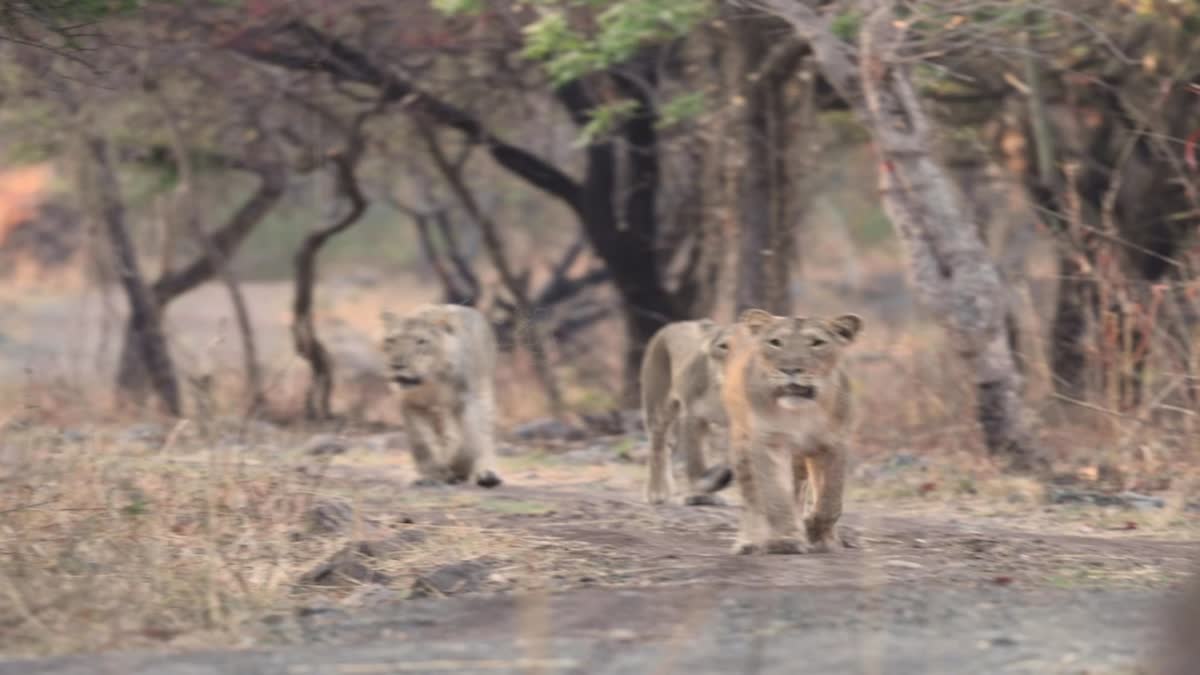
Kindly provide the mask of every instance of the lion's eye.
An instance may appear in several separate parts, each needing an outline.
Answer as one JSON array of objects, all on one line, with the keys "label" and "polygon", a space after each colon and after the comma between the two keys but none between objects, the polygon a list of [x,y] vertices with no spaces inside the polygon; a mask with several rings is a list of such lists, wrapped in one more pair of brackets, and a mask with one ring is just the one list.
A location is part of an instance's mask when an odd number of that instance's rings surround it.
[{"label": "lion's eye", "polygon": [[717,347],[721,350],[728,350],[728,344],[724,343],[720,343]]},{"label": "lion's eye", "polygon": [[826,344],[826,340],[819,338],[813,338],[811,341],[811,346],[818,347]]},{"label": "lion's eye", "polygon": [[427,344],[427,340],[424,338],[417,338],[415,343],[419,346],[423,346]]},{"label": "lion's eye", "polygon": [[776,348],[782,347],[782,341],[776,338],[773,338],[768,341],[769,345]]}]

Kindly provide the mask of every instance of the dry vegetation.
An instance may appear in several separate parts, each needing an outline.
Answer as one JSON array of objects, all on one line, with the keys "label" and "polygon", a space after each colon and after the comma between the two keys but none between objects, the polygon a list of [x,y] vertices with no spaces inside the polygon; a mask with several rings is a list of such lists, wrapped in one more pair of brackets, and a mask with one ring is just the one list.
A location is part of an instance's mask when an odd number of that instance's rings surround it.
[{"label": "dry vegetation", "polygon": [[[220,314],[206,288],[171,316],[173,335],[186,337],[199,357],[185,367],[190,382],[213,376],[197,414],[174,423],[151,413],[114,407],[101,380],[77,371],[64,378],[35,370],[7,384],[0,456],[0,618],[6,655],[34,655],[153,646],[250,645],[260,640],[263,617],[286,616],[323,603],[357,607],[374,588],[406,596],[420,577],[451,561],[487,560],[487,575],[476,590],[555,588],[579,578],[603,578],[612,551],[491,522],[481,516],[536,518],[556,508],[537,496],[521,497],[522,486],[610,485],[634,495],[642,476],[643,436],[590,440],[600,458],[585,465],[563,464],[559,443],[511,442],[502,464],[516,492],[499,498],[476,492],[425,493],[406,487],[412,474],[390,403],[364,366],[357,373],[348,365],[335,408],[360,415],[343,419],[334,438],[277,412],[247,418],[239,405],[236,350],[211,330]],[[1193,538],[1198,526],[1194,436],[1147,413],[1055,412],[1041,438],[1054,449],[1056,478],[1048,483],[1007,476],[985,456],[974,431],[970,387],[958,364],[946,358],[941,334],[920,316],[836,283],[840,270],[810,263],[803,303],[817,312],[849,307],[866,315],[869,328],[854,366],[864,411],[851,481],[850,504],[884,506],[895,515],[963,517],[1013,530],[1118,537]],[[379,307],[417,301],[426,290],[409,279],[372,287],[330,285],[322,330],[348,335],[342,364],[371,364],[370,346]],[[559,364],[573,409],[600,412],[612,406],[619,362],[616,326],[604,326],[589,338],[585,368]],[[499,387],[505,430],[545,415],[527,360],[506,359]],[[308,574],[343,548],[361,541],[388,542],[385,554],[364,560],[370,575],[326,586]],[[1163,583],[1163,571],[1134,567],[1082,572],[1060,559],[1040,577],[1054,584]],[[1114,495],[1129,490],[1164,500],[1164,507],[1132,508],[1128,505],[1053,504],[1053,490]],[[276,410],[297,410],[302,378],[289,378],[291,354],[266,363]],[[259,306],[266,355],[285,339],[282,307]],[[861,271],[864,279],[896,275],[896,266],[881,256]],[[248,284],[252,303],[282,302],[269,285]],[[646,567],[634,552],[621,569]],[[52,302],[9,294],[8,303]],[[620,586],[636,574],[610,580]]]}]

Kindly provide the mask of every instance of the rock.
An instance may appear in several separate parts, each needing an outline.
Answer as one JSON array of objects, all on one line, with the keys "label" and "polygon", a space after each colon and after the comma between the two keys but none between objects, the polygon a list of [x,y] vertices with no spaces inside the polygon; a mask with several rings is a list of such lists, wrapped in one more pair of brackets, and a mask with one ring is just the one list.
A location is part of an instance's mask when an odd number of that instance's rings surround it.
[{"label": "rock", "polygon": [[899,452],[889,457],[884,464],[884,467],[895,470],[921,466],[925,464],[924,460],[910,453],[904,452]]},{"label": "rock", "polygon": [[497,563],[488,557],[474,560],[462,561],[442,566],[416,579],[411,587],[410,598],[432,597],[438,597],[471,592],[479,590],[483,582],[487,580]]},{"label": "rock", "polygon": [[557,456],[561,461],[572,464],[583,465],[588,465],[603,464],[615,457],[611,449],[602,445],[590,445],[585,447],[571,449]]},{"label": "rock", "polygon": [[635,418],[627,416],[623,411],[614,409],[600,414],[582,414],[582,420],[587,428],[592,434],[604,436],[615,436],[624,435],[637,430],[631,428],[634,423],[634,419],[640,419],[640,414]]},{"label": "rock", "polygon": [[304,446],[304,453],[313,456],[332,456],[345,453],[348,449],[346,443],[341,439],[332,435],[318,435],[310,439]]},{"label": "rock", "polygon": [[139,424],[128,428],[122,436],[122,440],[129,442],[139,442],[148,445],[159,445],[166,441],[166,432],[162,426],[155,424]]},{"label": "rock", "polygon": [[1133,508],[1141,510],[1160,509],[1166,507],[1166,499],[1132,492],[1125,492],[1114,494],[1095,491],[1089,491],[1051,488],[1047,493],[1048,500],[1054,504],[1088,504],[1098,506],[1117,506],[1125,508]]},{"label": "rock", "polygon": [[306,585],[329,586],[345,586],[366,583],[386,584],[391,578],[376,569],[375,561],[387,558],[407,544],[398,538],[384,540],[352,542],[336,553],[327,560],[300,577],[299,583]]},{"label": "rock", "polygon": [[88,436],[86,433],[72,429],[61,430],[60,437],[63,442],[70,443],[81,443],[87,440]]},{"label": "rock", "polygon": [[380,607],[397,603],[404,599],[403,594],[389,587],[380,584],[372,583],[359,586],[341,601],[344,606],[360,609],[376,609]]},{"label": "rock", "polygon": [[923,569],[923,565],[915,562],[899,559],[892,559],[884,562],[884,566],[889,567],[903,569]]},{"label": "rock", "polygon": [[326,535],[342,533],[350,528],[354,518],[354,510],[347,502],[326,500],[313,504],[305,515],[306,530],[309,534]]},{"label": "rock", "polygon": [[518,439],[526,441],[544,440],[565,441],[579,440],[586,438],[587,434],[584,430],[556,419],[547,418],[520,424],[512,429],[511,434]]}]

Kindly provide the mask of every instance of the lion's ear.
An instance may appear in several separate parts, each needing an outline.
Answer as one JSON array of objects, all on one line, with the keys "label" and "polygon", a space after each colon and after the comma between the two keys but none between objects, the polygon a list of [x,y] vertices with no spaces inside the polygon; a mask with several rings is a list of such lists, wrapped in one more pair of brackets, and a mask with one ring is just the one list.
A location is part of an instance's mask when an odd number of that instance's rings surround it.
[{"label": "lion's ear", "polygon": [[832,320],[830,324],[835,333],[847,342],[853,342],[857,335],[861,332],[863,325],[863,319],[855,314],[846,314],[837,317]]},{"label": "lion's ear", "polygon": [[444,315],[440,315],[433,318],[431,322],[437,329],[449,335],[455,334],[456,330],[456,325],[450,316]]},{"label": "lion's ear", "polygon": [[380,313],[380,319],[383,325],[387,328],[393,328],[400,323],[401,317],[390,311],[386,310],[382,310]]},{"label": "lion's ear", "polygon": [[758,333],[777,318],[771,313],[761,309],[751,308],[742,312],[738,319],[739,323],[746,326],[752,335]]}]

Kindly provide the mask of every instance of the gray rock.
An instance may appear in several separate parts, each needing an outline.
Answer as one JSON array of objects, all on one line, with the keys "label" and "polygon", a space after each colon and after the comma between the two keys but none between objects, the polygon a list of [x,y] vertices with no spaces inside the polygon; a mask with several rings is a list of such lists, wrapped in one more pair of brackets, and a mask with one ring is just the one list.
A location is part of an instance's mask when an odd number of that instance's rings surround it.
[{"label": "gray rock", "polygon": [[514,427],[511,432],[515,438],[526,441],[546,440],[561,441],[579,440],[586,438],[587,434],[584,430],[555,419],[548,418],[531,421]]},{"label": "gray rock", "polygon": [[345,453],[348,448],[344,440],[332,435],[319,435],[313,437],[304,445],[304,453],[313,456],[331,456]]},{"label": "gray rock", "polygon": [[162,426],[157,424],[140,424],[127,428],[120,438],[127,442],[137,442],[149,445],[159,445],[166,441],[166,432]]},{"label": "gray rock", "polygon": [[377,569],[377,561],[388,558],[412,542],[403,540],[414,538],[406,532],[405,538],[400,536],[383,540],[368,540],[352,542],[322,563],[300,577],[299,583],[303,585],[328,586],[348,586],[366,583],[387,584],[391,578]]},{"label": "gray rock", "polygon": [[1124,492],[1115,494],[1092,491],[1050,488],[1047,492],[1047,499],[1054,504],[1086,504],[1098,506],[1115,506],[1140,510],[1159,509],[1166,507],[1166,502],[1163,498],[1131,492]]},{"label": "gray rock", "polygon": [[305,521],[306,529],[309,534],[322,535],[328,535],[342,533],[349,529],[354,520],[354,509],[347,503],[342,501],[324,500],[312,505],[305,515]]},{"label": "gray rock", "polygon": [[491,558],[482,558],[474,560],[462,561],[442,566],[415,579],[410,594],[411,598],[438,597],[478,591],[497,563]]}]

